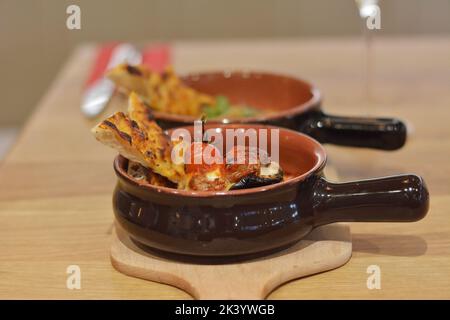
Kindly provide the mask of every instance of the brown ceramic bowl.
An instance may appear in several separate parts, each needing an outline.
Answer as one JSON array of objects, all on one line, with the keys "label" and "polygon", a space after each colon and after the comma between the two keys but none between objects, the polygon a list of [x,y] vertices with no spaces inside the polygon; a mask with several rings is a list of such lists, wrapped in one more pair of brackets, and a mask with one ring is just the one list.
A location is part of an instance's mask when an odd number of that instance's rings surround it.
[{"label": "brown ceramic bowl", "polygon": [[[127,160],[119,155],[114,162],[114,168],[118,178],[118,182],[113,197],[113,206],[117,222],[124,228],[135,241],[146,246],[167,252],[195,256],[232,256],[259,253],[283,247],[296,242],[318,226],[335,222],[355,221],[374,222],[408,222],[422,219],[427,214],[429,198],[423,179],[415,175],[402,175],[369,180],[344,183],[331,183],[325,179],[322,172],[326,162],[326,154],[324,148],[318,142],[303,134],[287,129],[280,129],[280,163],[285,172],[293,178],[276,184],[256,188],[223,192],[200,192],[186,191],[144,184],[130,178],[126,173]],[[205,128],[217,127],[222,134],[225,128],[235,128],[274,129],[266,125],[210,125]]]},{"label": "brown ceramic bowl", "polygon": [[[311,136],[320,142],[346,146],[363,147],[387,150],[393,150],[401,148],[405,143],[407,134],[406,127],[401,120],[389,118],[367,118],[334,116],[326,114],[321,110],[321,96],[319,90],[309,83],[298,78],[270,73],[256,72],[209,72],[189,75],[183,78],[184,83],[204,93],[227,96],[232,103],[243,104],[268,111],[260,116],[246,118],[209,120],[209,123],[258,123],[274,125],[289,128]],[[192,125],[195,117],[155,112],[155,116],[159,124],[166,129],[175,127]]]}]

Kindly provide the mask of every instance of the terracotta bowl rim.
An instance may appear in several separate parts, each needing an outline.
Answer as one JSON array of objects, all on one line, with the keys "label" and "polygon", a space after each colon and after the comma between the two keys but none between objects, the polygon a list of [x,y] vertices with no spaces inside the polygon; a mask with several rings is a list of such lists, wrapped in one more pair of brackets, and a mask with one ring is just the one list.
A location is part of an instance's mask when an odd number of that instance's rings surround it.
[{"label": "terracotta bowl rim", "polygon": [[[311,94],[311,98],[303,103],[281,111],[274,113],[252,117],[224,119],[211,119],[207,121],[210,123],[222,124],[233,123],[241,123],[262,122],[273,121],[294,116],[295,115],[303,113],[315,106],[321,105],[322,97],[318,88],[309,82],[301,78],[290,75],[275,72],[237,69],[231,70],[218,70],[194,72],[188,73],[181,76],[181,80],[192,77],[213,76],[220,76],[225,78],[234,76],[259,77],[277,77],[299,82],[308,87]],[[175,122],[191,123],[199,117],[165,113],[163,112],[153,111],[155,118],[163,120]]]},{"label": "terracotta bowl rim", "polygon": [[[325,167],[327,160],[327,155],[324,147],[316,140],[302,133],[289,129],[270,125],[256,124],[215,124],[225,129],[234,127],[239,128],[246,127],[260,129],[276,129],[297,135],[315,145],[315,152],[317,156],[317,160],[313,167],[304,173],[291,179],[270,185],[246,189],[226,191],[192,191],[180,190],[172,188],[152,185],[148,183],[143,183],[133,179],[124,171],[120,164],[126,158],[120,155],[120,154],[116,156],[113,163],[113,167],[119,179],[122,179],[130,184],[135,186],[145,191],[171,195],[179,197],[189,197],[206,198],[253,195],[264,192],[274,191],[285,187],[294,186]],[[191,126],[183,126],[175,129],[185,128],[185,129],[193,127]],[[209,124],[209,126],[214,125],[214,124]]]}]

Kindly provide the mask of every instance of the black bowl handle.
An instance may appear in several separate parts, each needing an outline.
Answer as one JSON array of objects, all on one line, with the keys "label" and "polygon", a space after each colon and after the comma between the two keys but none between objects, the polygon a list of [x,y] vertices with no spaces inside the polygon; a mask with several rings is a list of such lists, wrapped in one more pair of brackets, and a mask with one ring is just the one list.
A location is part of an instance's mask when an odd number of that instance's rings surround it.
[{"label": "black bowl handle", "polygon": [[347,146],[372,148],[386,150],[395,150],[401,148],[405,143],[407,135],[407,130],[405,125],[402,121],[392,118],[371,118],[347,117],[327,115],[322,112],[317,112],[305,123],[301,123],[300,131],[303,131],[322,143],[328,143]]},{"label": "black bowl handle", "polygon": [[314,188],[313,201],[313,205],[315,216],[315,225],[321,225],[336,222],[412,222],[422,219],[427,213],[429,206],[429,194],[425,184],[421,177],[414,175],[401,175],[389,177],[345,183],[332,183],[327,181],[323,178],[319,178]]}]

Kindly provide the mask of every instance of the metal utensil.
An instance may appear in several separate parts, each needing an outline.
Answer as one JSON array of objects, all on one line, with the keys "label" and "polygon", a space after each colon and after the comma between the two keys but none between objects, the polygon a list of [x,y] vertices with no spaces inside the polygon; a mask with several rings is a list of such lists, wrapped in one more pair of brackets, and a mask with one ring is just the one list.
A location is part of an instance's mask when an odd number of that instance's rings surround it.
[{"label": "metal utensil", "polygon": [[[114,83],[102,75],[102,76],[89,86],[84,95],[81,107],[82,112],[86,117],[91,118],[95,117],[101,113],[105,108],[113,95],[115,88]],[[119,44],[113,51],[106,69],[110,69],[121,63],[139,64],[142,60],[142,55],[135,47],[130,44]]]}]

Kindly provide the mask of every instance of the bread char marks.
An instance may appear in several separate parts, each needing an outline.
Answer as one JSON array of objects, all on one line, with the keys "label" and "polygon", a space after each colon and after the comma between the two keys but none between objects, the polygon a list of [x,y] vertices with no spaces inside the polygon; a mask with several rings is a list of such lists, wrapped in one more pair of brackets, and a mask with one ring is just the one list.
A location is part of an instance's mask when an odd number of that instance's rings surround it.
[{"label": "bread char marks", "polygon": [[147,134],[148,143],[155,146],[154,150],[147,150],[146,155],[152,159],[161,158],[168,159],[171,155],[172,144],[169,137],[154,120],[154,117],[152,112],[139,97],[136,93],[132,92],[129,97],[128,112],[130,117],[138,126],[142,127]]},{"label": "bread char marks", "polygon": [[126,71],[131,75],[139,76],[143,76],[143,73],[137,68],[131,65],[126,65]]},{"label": "bread char marks", "polygon": [[105,119],[104,124],[108,126],[119,134],[123,139],[127,140],[130,145],[132,144],[132,140],[131,136],[126,133],[122,131],[118,130],[117,126],[113,123]]},{"label": "bread char marks", "polygon": [[129,99],[128,116],[122,112],[118,112],[103,121],[93,129],[93,133],[99,141],[117,150],[123,156],[128,159],[139,163],[173,182],[178,183],[183,180],[184,174],[184,166],[172,163],[171,158],[172,144],[167,134],[151,119],[150,110],[146,107],[135,93],[132,93]]}]

